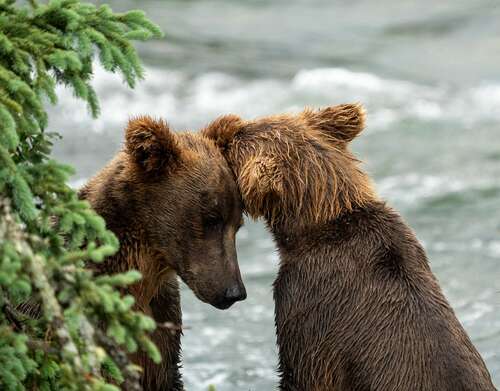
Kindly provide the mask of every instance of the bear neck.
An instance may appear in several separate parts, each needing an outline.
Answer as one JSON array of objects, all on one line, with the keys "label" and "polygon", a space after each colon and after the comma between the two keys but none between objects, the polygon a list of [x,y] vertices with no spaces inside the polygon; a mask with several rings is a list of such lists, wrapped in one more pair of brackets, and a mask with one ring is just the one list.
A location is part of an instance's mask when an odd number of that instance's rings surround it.
[{"label": "bear neck", "polygon": [[369,209],[382,203],[375,191],[368,177],[360,171],[357,172],[358,181],[346,182],[336,188],[335,192],[324,194],[322,198],[318,199],[306,199],[302,201],[302,208],[299,209],[291,203],[272,210],[268,215],[264,215],[267,224],[271,231],[283,237],[299,237],[310,232],[315,232],[322,227],[334,225],[344,221],[345,217],[357,213],[362,210]]},{"label": "bear neck", "polygon": [[343,210],[340,214],[327,221],[313,222],[309,224],[300,224],[294,220],[275,222],[266,221],[268,228],[272,234],[278,247],[282,253],[293,252],[297,251],[302,252],[319,246],[325,242],[331,243],[337,241],[342,241],[347,240],[359,233],[360,230],[369,230],[372,225],[383,215],[387,212],[388,208],[384,202],[378,199],[372,199],[364,204]]},{"label": "bear neck", "polygon": [[[281,192],[277,199],[265,199],[251,206],[250,214],[256,217],[260,215],[264,217],[270,227],[275,227],[279,231],[291,235],[295,232],[306,231],[330,222],[334,221],[344,215],[379,201],[372,182],[368,175],[359,167],[359,163],[348,150],[343,150],[342,154],[338,153],[335,160],[325,160],[323,165],[303,170],[304,174],[299,171],[292,171],[287,188],[290,190]],[[308,175],[304,179],[302,175]]]}]

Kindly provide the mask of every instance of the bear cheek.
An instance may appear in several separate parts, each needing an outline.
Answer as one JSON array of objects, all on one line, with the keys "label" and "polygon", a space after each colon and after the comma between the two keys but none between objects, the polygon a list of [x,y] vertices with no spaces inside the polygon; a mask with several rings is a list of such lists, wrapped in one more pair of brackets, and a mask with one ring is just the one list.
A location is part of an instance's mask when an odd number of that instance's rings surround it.
[{"label": "bear cheek", "polygon": [[192,285],[196,285],[199,281],[201,287],[202,283],[207,281],[211,281],[217,277],[214,276],[215,272],[211,266],[211,259],[213,259],[213,252],[209,245],[211,241],[207,241],[206,245],[202,247],[198,247],[198,251],[193,252],[190,258],[186,260],[188,262],[183,266],[186,270],[186,275],[187,279],[186,283],[191,286]]},{"label": "bear cheek", "polygon": [[256,157],[248,161],[244,166],[238,178],[238,183],[246,212],[253,218],[258,218],[266,215],[277,206],[274,204],[278,201],[283,191],[283,180],[280,169],[273,159],[261,157]]}]

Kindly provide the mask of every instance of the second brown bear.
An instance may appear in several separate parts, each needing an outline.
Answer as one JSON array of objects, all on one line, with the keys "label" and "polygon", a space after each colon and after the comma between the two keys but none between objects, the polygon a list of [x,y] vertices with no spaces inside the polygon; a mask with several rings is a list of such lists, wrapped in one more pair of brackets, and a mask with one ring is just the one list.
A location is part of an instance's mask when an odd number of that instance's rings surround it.
[{"label": "second brown bear", "polygon": [[490,391],[495,390],[485,364],[453,312],[429,266],[425,252],[413,233],[397,213],[377,197],[366,174],[359,169],[358,162],[348,149],[349,142],[364,128],[364,111],[359,105],[340,105],[315,112],[307,110],[298,115],[282,115],[251,121],[244,121],[235,116],[222,117],[205,129],[204,134],[215,140],[225,155],[236,177],[247,212],[253,217],[264,217],[279,249],[281,264],[274,288],[276,330],[279,350],[280,389],[290,391],[366,391],[370,390],[393,391]]}]

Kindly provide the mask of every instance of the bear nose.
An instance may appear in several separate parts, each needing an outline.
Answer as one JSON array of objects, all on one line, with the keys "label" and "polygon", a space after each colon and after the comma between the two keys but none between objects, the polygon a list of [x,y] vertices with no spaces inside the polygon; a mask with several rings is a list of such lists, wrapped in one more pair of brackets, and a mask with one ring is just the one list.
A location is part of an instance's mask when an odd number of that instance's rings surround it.
[{"label": "bear nose", "polygon": [[247,296],[246,290],[244,286],[239,284],[236,284],[226,289],[225,294],[225,300],[233,302],[245,300]]}]

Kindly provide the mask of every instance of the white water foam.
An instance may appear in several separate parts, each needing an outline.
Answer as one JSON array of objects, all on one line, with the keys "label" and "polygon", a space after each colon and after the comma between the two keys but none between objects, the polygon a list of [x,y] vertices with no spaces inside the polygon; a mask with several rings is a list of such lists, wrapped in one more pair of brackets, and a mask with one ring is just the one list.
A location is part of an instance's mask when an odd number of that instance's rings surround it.
[{"label": "white water foam", "polygon": [[102,115],[92,123],[83,104],[72,97],[71,91],[63,88],[59,89],[59,106],[54,110],[57,116],[62,116],[63,123],[88,122],[92,129],[98,132],[106,129],[113,125],[123,125],[130,116],[144,114],[164,117],[177,128],[198,128],[218,115],[232,112],[248,118],[273,113],[301,110],[305,106],[320,106],[359,101],[368,107],[368,131],[384,130],[398,122],[410,119],[424,121],[457,120],[471,125],[484,120],[500,121],[500,84],[486,84],[467,89],[456,90],[443,86],[427,86],[401,80],[387,79],[370,73],[356,72],[341,68],[322,68],[299,71],[292,79],[255,79],[249,80],[222,73],[206,73],[192,78],[182,72],[148,68],[145,79],[132,91],[125,87],[118,77],[111,75],[97,66],[93,83],[102,103]]},{"label": "white water foam", "polygon": [[421,199],[458,191],[470,187],[470,184],[458,180],[454,178],[426,175],[422,175],[415,173],[408,173],[410,174],[392,176],[381,179],[377,184],[377,187],[383,197],[407,204],[415,204]]}]

